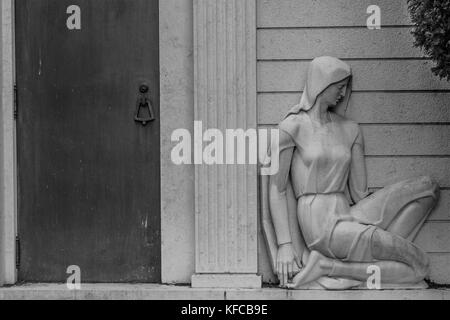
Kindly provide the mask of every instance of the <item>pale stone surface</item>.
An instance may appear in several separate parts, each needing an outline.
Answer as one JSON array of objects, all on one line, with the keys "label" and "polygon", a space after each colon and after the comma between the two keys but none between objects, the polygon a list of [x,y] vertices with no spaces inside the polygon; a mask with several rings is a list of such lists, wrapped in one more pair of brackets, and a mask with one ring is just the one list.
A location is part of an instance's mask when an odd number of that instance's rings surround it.
[{"label": "pale stone surface", "polygon": [[450,264],[450,253],[446,252],[441,253],[429,253],[430,261],[430,280],[438,284],[450,284],[450,272],[449,268]]},{"label": "pale stone surface", "polygon": [[367,157],[366,160],[368,175],[369,186],[374,188],[383,187],[390,184],[413,177],[417,177],[421,175],[428,175],[434,178],[442,188],[446,188],[450,187],[450,161],[445,157],[429,157],[425,156],[423,157]]},{"label": "pale stone surface", "polygon": [[[0,288],[4,283],[4,268],[5,270],[4,263],[5,265],[4,258],[4,249],[2,244],[0,247]],[[3,22],[4,19],[0,13],[0,33],[2,36],[2,40],[0,43],[0,61],[2,61],[1,65],[3,70]],[[3,167],[3,132],[0,132],[0,156],[1,154],[0,162],[0,166]],[[3,217],[3,209],[0,212],[0,238],[3,239],[4,226]],[[0,101],[0,120],[3,128],[3,101]],[[2,89],[1,97],[3,97],[3,71],[0,74],[0,81],[2,84]],[[3,207],[4,203],[4,197],[2,193],[0,196],[0,206]],[[3,182],[3,169],[0,173],[0,178]],[[3,9],[2,3],[0,3],[0,9]]]},{"label": "pale stone surface", "polygon": [[429,219],[429,221],[450,221],[450,190],[446,189],[448,190],[441,190],[441,195],[440,200],[438,204],[438,206],[432,214]]},{"label": "pale stone surface", "polygon": [[337,291],[309,290],[283,290],[275,288],[273,289],[251,290],[230,290],[226,292],[228,300],[234,300],[450,300],[450,290],[359,290]]},{"label": "pale stone surface", "polygon": [[277,288],[249,289],[196,289],[180,286],[116,284],[84,284],[81,291],[68,291],[65,284],[33,284],[35,285],[17,286],[9,288],[0,288],[0,300],[49,300],[53,299],[76,300],[182,300],[273,300],[316,300],[320,299],[329,300],[376,300],[380,299],[391,300],[450,300],[450,290],[446,289],[436,290],[368,290],[362,291],[358,290],[344,291],[304,290],[289,291]]},{"label": "pale stone surface", "polygon": [[[195,120],[202,121],[203,129],[218,129],[223,133],[228,129],[257,129],[256,104],[256,37],[255,0],[208,1],[196,0],[194,4]],[[196,273],[201,274],[241,273],[256,274],[257,270],[257,165],[196,165],[195,181],[196,225]],[[193,286],[204,284],[194,275]],[[219,285],[217,280],[210,285]]]},{"label": "pale stone surface", "polygon": [[342,29],[338,28],[326,29],[260,29],[258,32],[258,59],[262,60],[299,59],[311,59],[317,56],[325,55],[336,56],[343,59],[362,58],[420,58],[425,56],[423,52],[419,49],[411,46],[414,41],[410,28],[402,28],[382,28],[381,30],[369,31],[365,28],[348,28]]},{"label": "pale stone surface", "polygon": [[55,300],[53,299],[61,300],[220,300],[224,299],[224,290],[216,289],[194,289],[182,286],[174,286],[147,284],[82,284],[81,290],[68,290],[66,284],[35,284],[6,288],[0,288],[0,300]]},{"label": "pale stone surface", "polygon": [[1,63],[1,82],[0,137],[0,285],[14,283],[16,279],[15,268],[15,245],[16,223],[16,208],[15,187],[16,183],[15,152],[15,123],[13,119],[13,103],[14,99],[13,90],[14,81],[13,56],[12,10],[12,0],[3,0],[0,5],[1,11]]},{"label": "pale stone surface", "polygon": [[[361,124],[372,124],[374,123],[382,124],[435,123],[448,123],[450,119],[450,92],[354,92],[351,97],[347,111],[347,117]],[[294,105],[300,101],[301,92],[293,93],[260,93],[258,96],[258,103],[259,125],[264,125],[277,124],[290,109]]]},{"label": "pale stone surface", "polygon": [[[362,130],[365,142],[366,156],[420,156],[424,155],[433,156],[445,156],[450,155],[450,125],[428,125],[424,124],[414,125],[405,125],[377,124],[375,125],[361,125]],[[275,126],[270,126],[270,128],[275,128]]]},{"label": "pale stone surface", "polygon": [[254,289],[261,288],[262,282],[261,276],[253,274],[197,274],[192,276],[192,287],[195,288],[243,288]]},{"label": "pale stone surface", "polygon": [[449,251],[450,237],[450,222],[429,222],[424,225],[415,242],[422,248],[426,251],[432,253],[438,253],[445,252]]},{"label": "pale stone surface", "polygon": [[160,2],[160,74],[161,86],[160,99],[161,121],[161,197],[162,283],[190,283],[190,278],[194,271],[195,252],[194,254],[194,167],[189,165],[177,166],[171,161],[171,151],[175,144],[171,140],[172,131],[181,128],[193,131],[194,112],[193,91],[193,52],[192,25],[193,21],[192,0],[165,0]]},{"label": "pale stone surface", "polygon": [[382,11],[382,22],[383,26],[402,25],[411,25],[406,1],[379,0],[375,2],[371,0],[324,0],[318,1],[300,0],[257,0],[258,27],[298,27],[351,26],[366,26],[366,21],[368,16],[367,9],[370,5],[377,4]]},{"label": "pale stone surface", "polygon": [[[358,91],[371,91],[380,90],[384,91],[401,90],[450,90],[450,83],[433,75],[430,69],[434,66],[433,62],[429,60],[352,60],[348,62],[354,72],[353,90]],[[258,64],[258,92],[297,92],[303,89],[309,61],[260,61]]]},{"label": "pale stone surface", "polygon": [[438,156],[443,156],[450,155],[450,146],[449,142],[450,136],[450,126],[444,125],[403,125],[399,126],[393,125],[371,125],[369,126],[362,126],[366,147],[366,155],[371,156],[375,155],[392,156],[403,155],[415,156],[419,155]]}]

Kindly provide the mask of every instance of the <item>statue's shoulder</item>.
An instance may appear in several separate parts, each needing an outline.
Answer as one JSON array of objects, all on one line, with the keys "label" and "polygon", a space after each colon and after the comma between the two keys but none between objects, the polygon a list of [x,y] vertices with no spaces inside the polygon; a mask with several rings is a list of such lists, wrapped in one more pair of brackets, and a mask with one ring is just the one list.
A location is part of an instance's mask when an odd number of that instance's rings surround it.
[{"label": "statue's shoulder", "polygon": [[292,136],[295,137],[299,131],[303,121],[304,121],[304,116],[302,112],[298,113],[300,114],[292,114],[288,116],[283,120],[279,123],[278,127]]},{"label": "statue's shoulder", "polygon": [[278,127],[280,132],[279,139],[280,147],[280,151],[287,148],[291,147],[295,147],[300,131],[301,123],[301,119],[295,114],[291,114],[279,123]]}]

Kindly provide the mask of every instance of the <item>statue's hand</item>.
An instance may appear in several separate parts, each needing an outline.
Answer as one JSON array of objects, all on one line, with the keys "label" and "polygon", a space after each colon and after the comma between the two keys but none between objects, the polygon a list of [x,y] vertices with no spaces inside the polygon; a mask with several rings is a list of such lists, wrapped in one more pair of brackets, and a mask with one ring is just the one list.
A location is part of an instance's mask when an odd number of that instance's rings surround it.
[{"label": "statue's hand", "polygon": [[297,255],[291,243],[287,243],[280,246],[278,251],[277,260],[277,274],[280,282],[280,286],[284,287],[288,283],[288,279],[292,278],[294,270],[294,264],[297,263],[301,268],[301,259]]}]

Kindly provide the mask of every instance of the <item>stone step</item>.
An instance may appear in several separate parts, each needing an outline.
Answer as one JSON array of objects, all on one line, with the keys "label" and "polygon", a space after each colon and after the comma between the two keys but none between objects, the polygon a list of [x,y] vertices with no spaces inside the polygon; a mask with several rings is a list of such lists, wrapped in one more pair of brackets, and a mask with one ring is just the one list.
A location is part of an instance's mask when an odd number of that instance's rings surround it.
[{"label": "stone step", "polygon": [[189,286],[177,286],[146,284],[83,284],[81,290],[75,291],[68,290],[65,284],[26,284],[16,286],[0,288],[0,300],[120,300],[450,300],[450,289],[372,290],[329,291],[321,290],[286,290],[277,288],[247,289],[194,289]]}]

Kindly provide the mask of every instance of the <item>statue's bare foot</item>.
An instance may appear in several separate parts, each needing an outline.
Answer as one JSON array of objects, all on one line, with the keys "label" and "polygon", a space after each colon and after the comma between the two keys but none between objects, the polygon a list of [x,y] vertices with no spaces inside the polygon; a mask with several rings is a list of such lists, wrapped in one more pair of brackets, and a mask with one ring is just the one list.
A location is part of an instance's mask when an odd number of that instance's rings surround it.
[{"label": "statue's bare foot", "polygon": [[361,285],[362,282],[357,280],[348,279],[342,278],[333,278],[325,276],[318,279],[317,282],[320,285],[324,288],[328,290],[345,290],[356,287]]},{"label": "statue's bare foot", "polygon": [[326,257],[320,253],[316,251],[312,251],[310,255],[306,265],[294,278],[292,283],[287,284],[287,287],[291,289],[297,289],[304,285],[309,283],[320,278],[320,277],[328,275],[331,269],[332,265],[332,260]]}]

